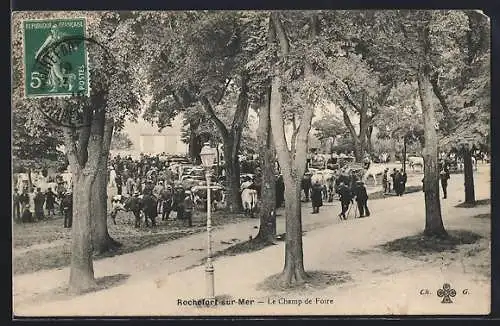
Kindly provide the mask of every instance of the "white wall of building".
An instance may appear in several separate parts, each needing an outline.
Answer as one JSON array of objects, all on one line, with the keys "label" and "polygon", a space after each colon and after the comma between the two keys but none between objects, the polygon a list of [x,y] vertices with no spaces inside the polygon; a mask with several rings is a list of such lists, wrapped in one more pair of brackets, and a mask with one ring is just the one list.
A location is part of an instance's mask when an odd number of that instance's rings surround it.
[{"label": "white wall of building", "polygon": [[172,125],[159,131],[157,127],[142,119],[140,119],[136,122],[127,122],[124,127],[123,132],[127,133],[133,144],[131,151],[155,154],[164,152],[168,154],[184,154],[188,153],[188,144],[185,144],[182,140],[182,135],[183,119],[181,114],[172,121]]}]

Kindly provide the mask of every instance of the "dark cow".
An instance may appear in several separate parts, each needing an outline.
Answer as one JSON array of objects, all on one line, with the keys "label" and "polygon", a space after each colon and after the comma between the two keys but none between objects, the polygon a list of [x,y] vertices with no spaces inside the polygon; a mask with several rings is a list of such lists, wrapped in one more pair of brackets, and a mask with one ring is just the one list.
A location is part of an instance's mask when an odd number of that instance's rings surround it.
[{"label": "dark cow", "polygon": [[143,212],[145,217],[145,222],[146,226],[149,226],[148,219],[152,221],[152,226],[156,226],[157,204],[157,198],[153,195],[144,195],[140,196],[137,192],[131,197],[126,197],[121,195],[117,195],[113,197],[112,204],[113,207],[111,213],[111,218],[116,226],[116,216],[118,211],[133,212],[135,219],[135,227],[140,227],[141,217],[141,212]]},{"label": "dark cow", "polygon": [[157,199],[154,195],[150,194],[144,194],[142,200],[142,211],[144,212],[145,218],[145,223],[148,228],[149,225],[148,220],[151,220],[153,228],[155,225],[156,227],[157,206]]}]

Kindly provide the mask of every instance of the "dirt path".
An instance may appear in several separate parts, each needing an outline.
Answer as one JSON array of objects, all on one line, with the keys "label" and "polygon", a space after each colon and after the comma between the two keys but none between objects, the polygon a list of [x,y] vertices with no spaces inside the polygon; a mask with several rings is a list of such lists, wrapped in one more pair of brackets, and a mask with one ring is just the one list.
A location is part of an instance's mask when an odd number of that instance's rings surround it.
[{"label": "dirt path", "polygon": [[[364,279],[363,270],[383,270],[395,266],[391,260],[365,257],[352,259],[352,251],[369,250],[376,244],[414,233],[423,229],[423,193],[416,193],[386,200],[371,201],[370,206],[373,213],[370,219],[352,220],[342,223],[335,217],[338,212],[338,203],[323,208],[320,214],[310,215],[310,206],[303,207],[305,231],[309,230],[304,238],[304,252],[308,269],[329,269],[333,263],[352,274],[357,275],[356,279]],[[109,296],[131,295],[140,289],[161,287],[163,281],[174,285],[176,280],[185,285],[170,289],[179,295],[183,293],[195,296],[204,290],[203,284],[199,289],[187,285],[191,284],[195,287],[199,285],[202,267],[188,268],[199,263],[205,256],[205,233],[173,241],[144,250],[98,261],[94,263],[96,277],[100,277],[118,274],[127,274],[131,275],[124,285],[107,290],[70,299],[73,307],[82,302],[80,313],[94,312],[105,313],[89,301],[95,299],[101,303],[106,302],[107,315],[113,311],[118,314],[134,314],[130,311],[126,312],[127,302],[121,307],[114,307],[115,303],[106,301]],[[217,283],[221,293],[229,293],[233,296],[237,296],[241,287],[241,295],[262,297],[263,293],[248,290],[270,273],[278,272],[282,266],[282,244],[255,253],[217,259]],[[61,270],[52,270],[14,277],[14,293],[15,307],[18,312],[41,311],[42,306],[38,309],[37,297],[65,285],[70,271],[66,268]],[[485,226],[463,225],[464,217],[475,212],[488,212],[490,208],[486,206],[471,210],[453,208],[463,197],[463,190],[459,192],[459,187],[462,183],[462,175],[453,175],[450,184],[450,194],[448,199],[442,202],[442,209],[446,228],[452,227],[457,223],[465,228],[475,228],[483,230]],[[246,221],[242,223],[228,225],[215,232],[214,238],[215,251],[222,250],[239,241],[243,241],[257,232],[258,221]],[[489,171],[487,176],[481,173],[476,181],[477,199],[489,198]],[[144,304],[143,309],[135,312],[148,314],[155,310],[156,305]],[[278,233],[284,232],[284,218],[280,217],[277,224]],[[408,270],[415,268],[419,263],[405,261]],[[235,269],[245,274],[244,280],[236,279],[230,275],[239,275]],[[47,303],[45,312],[51,311],[51,303]],[[234,281],[229,286],[223,279]],[[151,293],[153,298],[158,294]]]}]

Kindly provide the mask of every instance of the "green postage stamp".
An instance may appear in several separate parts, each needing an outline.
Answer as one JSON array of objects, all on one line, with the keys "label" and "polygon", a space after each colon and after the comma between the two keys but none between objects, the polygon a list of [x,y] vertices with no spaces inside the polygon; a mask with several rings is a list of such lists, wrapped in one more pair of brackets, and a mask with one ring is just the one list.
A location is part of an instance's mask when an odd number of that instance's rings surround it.
[{"label": "green postage stamp", "polygon": [[25,84],[25,96],[29,98],[42,97],[56,97],[71,96],[77,94],[81,96],[89,96],[89,78],[87,54],[85,40],[86,23],[85,18],[74,18],[69,19],[23,20],[24,44]]}]

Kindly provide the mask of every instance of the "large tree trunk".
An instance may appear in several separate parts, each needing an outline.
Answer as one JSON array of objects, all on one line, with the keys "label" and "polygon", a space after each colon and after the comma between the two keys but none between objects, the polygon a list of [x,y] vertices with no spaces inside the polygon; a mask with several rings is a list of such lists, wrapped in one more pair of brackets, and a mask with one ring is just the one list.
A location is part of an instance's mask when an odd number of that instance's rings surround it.
[{"label": "large tree trunk", "polygon": [[100,155],[95,179],[92,185],[91,203],[92,221],[92,241],[94,251],[99,254],[106,252],[120,246],[120,243],[111,238],[108,231],[108,223],[107,213],[108,205],[107,182],[108,184],[107,175],[108,177],[107,169],[109,156],[109,152],[113,131],[113,127],[112,122],[107,122],[105,128],[102,147]]},{"label": "large tree trunk", "polygon": [[229,138],[224,140],[224,154],[225,158],[226,178],[227,193],[229,206],[229,210],[232,212],[240,212],[242,208],[240,192],[240,168],[239,159],[237,154],[233,156],[233,148],[235,145],[233,139]]},{"label": "large tree trunk", "polygon": [[430,82],[430,68],[425,65],[418,70],[418,88],[421,102],[423,117],[425,146],[423,150],[424,166],[425,211],[426,215],[424,235],[433,236],[446,236],[447,234],[444,228],[441,213],[439,193],[438,149],[438,144],[437,133],[435,128],[436,122],[435,111],[432,102],[432,86]]},{"label": "large tree trunk", "polygon": [[465,198],[465,203],[472,205],[475,205],[475,195],[474,182],[473,169],[471,151],[469,148],[463,148],[464,170],[464,176]]},{"label": "large tree trunk", "polygon": [[97,105],[98,109],[90,109],[85,112],[85,119],[89,122],[89,126],[79,129],[77,136],[75,130],[64,128],[64,141],[73,178],[73,216],[70,273],[69,288],[71,292],[81,293],[91,289],[96,285],[93,271],[92,220],[92,213],[91,194],[101,158],[106,132],[110,130],[106,128],[105,117],[106,113],[102,105]]},{"label": "large tree trunk", "polygon": [[362,144],[350,119],[346,109],[344,107],[340,106],[341,109],[343,113],[343,118],[344,122],[348,129],[353,141],[354,145],[354,153],[356,162],[361,162],[362,160],[363,144]]},{"label": "large tree trunk", "polygon": [[359,139],[355,139],[354,144],[354,152],[355,160],[358,164],[359,163],[363,161],[363,146],[360,141],[357,140]]},{"label": "large tree trunk", "polygon": [[[312,106],[304,108],[297,134],[295,147],[293,152],[289,151],[285,135],[283,116],[282,112],[281,83],[280,73],[276,73],[272,79],[270,115],[272,133],[281,170],[284,178],[285,186],[286,230],[285,263],[281,277],[286,287],[294,283],[300,283],[309,277],[304,270],[303,257],[301,213],[300,188],[301,180],[306,168],[306,158],[308,151],[308,137],[314,110]],[[281,49],[281,53],[284,57],[288,56],[289,50],[288,39],[278,13],[272,12],[270,18],[273,24]],[[319,25],[318,16],[312,15],[310,23],[310,35],[313,40],[316,36]],[[313,72],[312,65],[306,61],[304,67],[305,82],[312,82]]]},{"label": "large tree trunk", "polygon": [[389,152],[390,162],[395,162],[396,160],[396,151],[397,153],[396,145],[396,141],[392,136],[390,139],[391,148]]},{"label": "large tree trunk", "polygon": [[203,96],[200,99],[202,105],[211,118],[215,123],[223,139],[224,145],[224,151],[226,174],[226,184],[228,188],[227,194],[228,198],[229,208],[231,212],[238,212],[242,210],[241,198],[239,193],[240,183],[240,170],[238,154],[240,149],[241,140],[243,129],[248,117],[249,101],[248,95],[249,93],[249,77],[244,71],[241,75],[239,97],[238,95],[236,111],[234,115],[231,127],[229,130],[221,120],[217,116],[209,99]]},{"label": "large tree trunk", "polygon": [[359,157],[355,157],[357,162],[363,162],[366,150],[366,144],[368,129],[369,128],[367,115],[368,111],[367,98],[366,92],[363,92],[362,97],[361,109],[359,113],[360,115],[360,129],[358,138],[359,142],[359,148],[357,149]]},{"label": "large tree trunk", "polygon": [[300,196],[301,192],[300,181],[294,180],[289,180],[293,177],[289,176],[286,179],[287,186],[285,192],[286,226],[285,259],[285,263],[282,276],[283,282],[288,285],[294,282],[299,284],[305,281],[308,277],[307,273],[305,272],[303,260],[302,228],[301,215],[301,205]]},{"label": "large tree trunk", "polygon": [[197,165],[201,163],[201,159],[200,155],[202,147],[202,142],[200,137],[196,132],[198,125],[194,124],[190,126],[189,147],[189,155],[192,161],[195,165]]},{"label": "large tree trunk", "polygon": [[275,212],[276,206],[276,182],[274,172],[275,156],[275,152],[272,139],[272,133],[270,121],[270,103],[271,89],[269,87],[265,95],[264,102],[259,111],[259,117],[258,138],[260,157],[260,165],[262,170],[261,195],[261,204],[259,213],[260,221],[260,225],[259,232],[256,238],[265,242],[273,242],[276,234],[276,216]]},{"label": "large tree trunk", "polygon": [[[307,276],[304,269],[303,262],[302,234],[301,215],[300,181],[305,169],[305,154],[308,148],[298,148],[303,146],[297,146],[296,150],[302,150],[294,155],[289,152],[285,137],[284,124],[281,111],[281,99],[280,88],[281,82],[279,77],[274,77],[272,83],[271,112],[270,121],[271,119],[272,132],[277,154],[285,184],[285,204],[286,228],[285,264],[281,278],[284,286],[289,286],[293,283],[302,282]],[[295,160],[303,161],[300,168],[295,170],[294,167]]]},{"label": "large tree trunk", "polygon": [[92,186],[95,176],[91,171],[80,170],[77,174],[73,174],[74,181],[73,204],[73,215],[70,274],[69,287],[70,292],[75,293],[81,293],[90,290],[96,286],[92,261],[93,251],[91,239],[91,196]]}]

